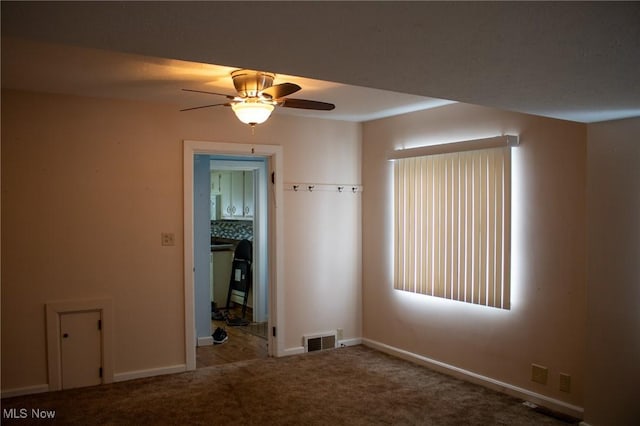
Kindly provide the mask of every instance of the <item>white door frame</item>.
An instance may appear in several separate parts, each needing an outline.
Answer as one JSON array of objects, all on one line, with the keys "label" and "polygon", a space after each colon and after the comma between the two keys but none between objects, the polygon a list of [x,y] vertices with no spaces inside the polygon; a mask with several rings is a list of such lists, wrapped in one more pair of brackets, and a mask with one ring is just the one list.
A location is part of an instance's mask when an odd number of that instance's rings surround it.
[{"label": "white door frame", "polygon": [[[281,356],[284,351],[284,281],[283,266],[284,259],[283,218],[283,186],[282,182],[283,166],[283,151],[281,146],[214,142],[185,140],[183,145],[184,175],[184,283],[185,305],[185,348],[186,370],[196,369],[196,341],[194,297],[194,238],[193,209],[194,195],[193,180],[194,156],[198,154],[214,155],[256,156],[269,158],[270,171],[274,173],[274,184],[270,186],[268,207],[270,220],[269,239],[269,292],[268,348],[270,356]],[[275,337],[273,330],[277,331]]]}]

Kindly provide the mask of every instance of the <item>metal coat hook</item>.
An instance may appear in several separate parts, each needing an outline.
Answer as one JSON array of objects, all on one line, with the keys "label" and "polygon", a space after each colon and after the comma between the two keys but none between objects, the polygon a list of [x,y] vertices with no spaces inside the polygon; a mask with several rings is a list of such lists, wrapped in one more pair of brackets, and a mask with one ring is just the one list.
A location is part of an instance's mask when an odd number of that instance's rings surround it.
[{"label": "metal coat hook", "polygon": [[351,193],[356,194],[360,193],[363,189],[362,186],[350,184],[324,184],[320,183],[316,184],[312,183],[286,183],[285,186],[285,190],[288,190],[296,192],[306,191],[311,192],[332,192],[345,193],[351,191]]}]

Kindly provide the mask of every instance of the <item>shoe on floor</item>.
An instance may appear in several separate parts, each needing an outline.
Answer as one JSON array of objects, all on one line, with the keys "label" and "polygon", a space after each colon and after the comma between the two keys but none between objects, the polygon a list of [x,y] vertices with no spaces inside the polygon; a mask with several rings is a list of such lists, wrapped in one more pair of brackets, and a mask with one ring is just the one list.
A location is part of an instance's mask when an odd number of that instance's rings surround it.
[{"label": "shoe on floor", "polygon": [[225,330],[219,327],[217,327],[212,336],[214,344],[221,344],[227,341],[228,340],[228,336]]}]

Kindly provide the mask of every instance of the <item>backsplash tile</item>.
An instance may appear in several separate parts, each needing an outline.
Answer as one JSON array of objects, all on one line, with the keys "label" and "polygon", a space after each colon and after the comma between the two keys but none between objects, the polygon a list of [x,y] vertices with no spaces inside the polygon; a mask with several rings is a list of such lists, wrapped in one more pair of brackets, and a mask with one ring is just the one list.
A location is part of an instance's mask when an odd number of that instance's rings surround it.
[{"label": "backsplash tile", "polygon": [[213,238],[221,238],[237,240],[241,240],[246,239],[252,241],[253,239],[253,221],[231,220],[216,220],[211,222],[211,234]]}]

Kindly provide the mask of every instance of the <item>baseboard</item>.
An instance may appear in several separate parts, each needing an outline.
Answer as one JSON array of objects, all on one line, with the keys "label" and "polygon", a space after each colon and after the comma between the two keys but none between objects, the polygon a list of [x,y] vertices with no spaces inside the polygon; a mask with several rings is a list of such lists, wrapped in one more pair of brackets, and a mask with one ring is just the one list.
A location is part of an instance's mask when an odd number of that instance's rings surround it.
[{"label": "baseboard", "polygon": [[503,382],[435,360],[410,352],[381,343],[370,339],[363,338],[362,343],[366,346],[368,346],[394,356],[428,367],[432,369],[463,380],[484,386],[491,389],[522,399],[526,400],[555,411],[580,419],[583,417],[584,411],[583,407],[577,406]]},{"label": "baseboard", "polygon": [[25,395],[41,393],[48,392],[49,390],[49,384],[42,384],[40,385],[36,385],[19,388],[9,389],[1,391],[1,398],[6,398]]},{"label": "baseboard", "polygon": [[346,339],[340,340],[338,341],[338,345],[339,347],[346,346],[352,346],[359,345],[363,343],[361,338],[353,338],[351,339]]},{"label": "baseboard", "polygon": [[304,352],[304,346],[298,346],[300,347],[287,348],[278,354],[278,357],[290,356],[295,355],[303,354]]},{"label": "baseboard", "polygon": [[[114,374],[114,382],[118,382],[167,374],[172,374],[186,371],[186,364],[180,364],[178,365],[158,368],[118,373]],[[25,395],[48,392],[50,390],[48,384],[42,384],[27,387],[3,390],[1,392],[1,398],[6,398]]]},{"label": "baseboard", "polygon": [[204,337],[198,337],[197,340],[197,345],[198,347],[203,346],[209,346],[213,345],[213,337],[211,336],[208,336]]},{"label": "baseboard", "polygon": [[119,373],[114,374],[114,382],[118,382],[161,375],[178,373],[186,371],[186,364],[178,364],[180,365],[169,366],[165,367],[141,370]]}]

